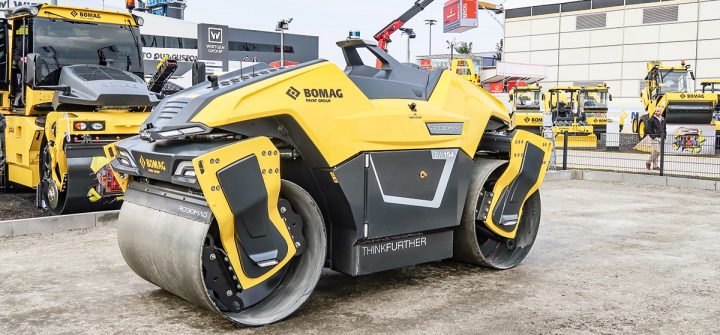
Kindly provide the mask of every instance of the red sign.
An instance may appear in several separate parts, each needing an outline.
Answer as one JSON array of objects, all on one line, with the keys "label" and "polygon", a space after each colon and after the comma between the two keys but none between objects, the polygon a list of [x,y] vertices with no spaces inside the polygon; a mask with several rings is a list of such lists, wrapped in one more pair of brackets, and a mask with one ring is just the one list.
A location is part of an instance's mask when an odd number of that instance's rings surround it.
[{"label": "red sign", "polygon": [[450,0],[445,3],[444,8],[444,24],[447,25],[460,21],[460,9],[459,4],[460,0]]},{"label": "red sign", "polygon": [[476,0],[462,0],[462,19],[477,19],[478,17],[478,4]]},{"label": "red sign", "polygon": [[478,27],[478,0],[448,0],[444,5],[444,11],[443,20],[445,33],[457,33],[466,31]]},{"label": "red sign", "polygon": [[498,82],[496,83],[490,83],[489,85],[489,89],[490,93],[503,93],[505,88],[505,86],[503,82]]},{"label": "red sign", "polygon": [[508,84],[508,91],[509,91],[516,87],[520,87],[527,86],[527,83],[524,81],[509,81]]},{"label": "red sign", "polygon": [[420,66],[425,69],[427,70],[431,70],[432,68],[432,63],[430,59],[421,59],[420,62]]}]

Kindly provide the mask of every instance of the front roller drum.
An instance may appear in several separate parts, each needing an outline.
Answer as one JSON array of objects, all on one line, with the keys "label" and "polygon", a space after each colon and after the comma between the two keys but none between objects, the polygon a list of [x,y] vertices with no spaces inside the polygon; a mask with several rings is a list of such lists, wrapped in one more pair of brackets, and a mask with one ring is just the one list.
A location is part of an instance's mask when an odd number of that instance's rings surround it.
[{"label": "front roller drum", "polygon": [[484,210],[483,200],[488,192],[492,192],[496,182],[504,170],[508,161],[477,159],[474,163],[473,173],[468,192],[460,226],[456,229],[454,247],[454,259],[460,261],[499,270],[509,269],[518,265],[527,256],[535,241],[538,231],[541,213],[541,207],[539,191],[535,192],[528,198],[523,206],[523,213],[519,221],[517,231],[514,238],[506,238],[493,233],[479,217],[479,213]]},{"label": "front roller drum", "polygon": [[[285,206],[289,201],[290,209],[281,208],[287,214],[282,216],[291,225],[299,215],[305,248],[280,271],[261,285],[245,290],[232,278],[234,269],[229,268],[216,234],[218,227],[207,208],[173,199],[150,196],[137,190],[128,190],[118,222],[118,239],[121,252],[128,265],[140,276],[162,288],[191,302],[214,311],[235,323],[251,326],[265,325],[279,321],[291,315],[306,301],[318,282],[325,261],[326,249],[326,231],[320,211],[311,196],[300,187],[288,181],[282,181],[280,206]],[[170,213],[178,207],[179,202],[182,207],[182,215]]]}]

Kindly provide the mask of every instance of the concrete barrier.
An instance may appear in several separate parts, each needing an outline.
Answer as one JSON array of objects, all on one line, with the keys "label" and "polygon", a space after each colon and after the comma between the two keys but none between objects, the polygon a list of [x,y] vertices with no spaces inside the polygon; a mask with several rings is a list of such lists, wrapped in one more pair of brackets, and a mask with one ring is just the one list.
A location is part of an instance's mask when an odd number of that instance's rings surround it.
[{"label": "concrete barrier", "polygon": [[696,179],[672,177],[640,174],[622,173],[597,171],[577,170],[567,170],[565,171],[549,171],[544,180],[550,182],[564,180],[577,180],[596,181],[626,183],[630,184],[664,186],[691,189],[707,190],[720,192],[720,181],[716,181]]},{"label": "concrete barrier", "polygon": [[583,171],[582,176],[583,180],[594,181],[617,182],[623,182],[623,174],[619,173],[606,172],[594,171]]},{"label": "concrete barrier", "polygon": [[108,211],[104,212],[87,213],[47,217],[5,221],[0,222],[0,237],[10,237],[46,233],[52,233],[71,230],[88,229],[103,226],[113,225],[117,219],[119,211]]}]

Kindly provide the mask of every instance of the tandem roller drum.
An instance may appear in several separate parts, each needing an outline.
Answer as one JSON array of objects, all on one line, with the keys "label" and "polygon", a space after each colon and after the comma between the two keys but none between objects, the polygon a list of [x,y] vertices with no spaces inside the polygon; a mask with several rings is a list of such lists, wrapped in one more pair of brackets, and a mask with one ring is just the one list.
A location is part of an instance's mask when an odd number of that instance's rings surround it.
[{"label": "tandem roller drum", "polygon": [[269,324],[286,318],[299,308],[307,299],[316,285],[325,262],[326,244],[325,228],[319,209],[311,197],[301,187],[283,180],[279,205],[284,220],[290,224],[300,224],[305,245],[300,254],[296,256],[275,275],[258,285],[245,289],[239,285],[235,271],[229,263],[217,236],[217,224],[202,197],[148,186],[135,186],[128,189],[118,222],[118,241],[123,257],[135,273],[146,280],[192,303],[210,309],[239,324],[254,326]]}]

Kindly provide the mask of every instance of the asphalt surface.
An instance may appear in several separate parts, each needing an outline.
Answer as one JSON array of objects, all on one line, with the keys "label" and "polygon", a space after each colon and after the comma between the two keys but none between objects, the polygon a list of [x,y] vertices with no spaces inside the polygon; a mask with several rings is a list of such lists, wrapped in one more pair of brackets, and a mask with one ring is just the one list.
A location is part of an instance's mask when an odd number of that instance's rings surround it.
[{"label": "asphalt surface", "polygon": [[114,227],[49,235],[0,239],[0,334],[58,333],[125,334],[139,333],[180,334],[211,333],[262,334],[356,334],[379,333],[476,334],[480,333],[527,334],[697,334],[720,333],[720,220],[720,192],[703,191],[582,181],[548,182],[543,187],[543,220],[537,242],[527,259],[516,269],[498,272],[449,261],[429,264],[354,278],[329,271],[325,272],[313,296],[297,314],[279,324],[258,328],[236,327],[212,313],[196,307],[140,279],[125,264],[117,247]]},{"label": "asphalt surface", "polygon": [[9,193],[7,194],[0,194],[0,221],[40,217],[46,216],[50,215],[49,212],[39,209],[35,205],[35,193]]}]

